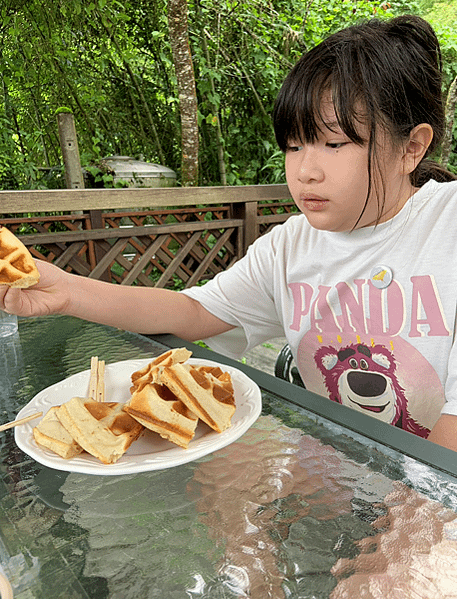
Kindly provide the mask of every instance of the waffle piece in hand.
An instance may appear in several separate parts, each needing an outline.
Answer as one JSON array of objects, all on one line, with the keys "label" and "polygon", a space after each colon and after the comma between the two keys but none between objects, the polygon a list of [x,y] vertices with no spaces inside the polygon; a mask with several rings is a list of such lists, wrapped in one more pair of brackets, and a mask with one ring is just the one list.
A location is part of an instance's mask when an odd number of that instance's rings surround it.
[{"label": "waffle piece in hand", "polygon": [[30,253],[22,242],[10,231],[6,227],[0,226],[0,283],[11,287],[26,288],[36,284],[40,278],[38,270]]},{"label": "waffle piece in hand", "polygon": [[236,409],[233,386],[231,380],[230,374],[217,368],[177,364],[171,367],[165,367],[160,372],[159,382],[165,385],[193,412],[214,430],[220,433],[231,426],[231,419]]},{"label": "waffle piece in hand", "polygon": [[76,397],[61,405],[61,409],[57,412],[57,416],[62,424],[70,434],[81,446],[87,452],[96,457],[105,464],[115,463],[127,450],[130,446],[139,436],[144,429],[140,423],[123,411],[123,404],[115,402],[98,402],[91,399]]},{"label": "waffle piece in hand", "polygon": [[157,433],[162,437],[186,449],[190,441],[194,436],[198,420],[197,416],[166,387],[156,383],[151,383],[145,385],[133,394],[130,400],[124,407],[125,411],[147,428]]},{"label": "waffle piece in hand", "polygon": [[175,349],[167,351],[156,358],[142,369],[131,374],[132,386],[130,390],[132,395],[135,391],[139,391],[148,384],[156,382],[158,373],[160,367],[171,366],[178,363],[184,363],[193,353],[185,348],[175,348]]},{"label": "waffle piece in hand", "polygon": [[82,448],[74,439],[61,423],[57,416],[57,412],[60,410],[60,406],[52,406],[37,426],[33,428],[33,433],[35,441],[40,445],[50,450],[65,459],[70,459],[83,452]]}]

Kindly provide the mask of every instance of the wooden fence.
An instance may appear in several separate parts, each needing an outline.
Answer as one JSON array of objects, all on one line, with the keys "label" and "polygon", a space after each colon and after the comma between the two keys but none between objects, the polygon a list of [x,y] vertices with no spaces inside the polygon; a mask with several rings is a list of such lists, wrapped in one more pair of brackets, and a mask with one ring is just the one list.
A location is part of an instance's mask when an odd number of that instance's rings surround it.
[{"label": "wooden fence", "polygon": [[92,189],[52,190],[0,192],[0,222],[18,235],[36,258],[50,261],[70,272],[121,284],[166,287],[188,287],[211,278],[220,271],[228,268],[245,253],[248,246],[258,237],[277,224],[285,221],[295,209],[286,184],[241,187]]}]

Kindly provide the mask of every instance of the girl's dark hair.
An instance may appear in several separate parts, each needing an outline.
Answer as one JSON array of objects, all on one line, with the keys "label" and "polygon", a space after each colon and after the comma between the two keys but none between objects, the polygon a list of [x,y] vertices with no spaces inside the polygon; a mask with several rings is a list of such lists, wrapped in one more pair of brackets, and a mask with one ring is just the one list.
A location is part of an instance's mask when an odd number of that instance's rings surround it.
[{"label": "girl's dark hair", "polygon": [[[369,184],[371,188],[373,167],[376,163],[376,142],[380,128],[389,132],[395,144],[407,140],[412,129],[422,123],[427,123],[433,128],[434,136],[424,158],[410,176],[411,184],[418,188],[429,180],[448,181],[457,177],[427,157],[438,148],[445,130],[445,115],[442,95],[441,56],[439,43],[431,26],[418,16],[406,15],[388,20],[374,19],[342,30],[330,36],[303,56],[288,75],[277,97],[274,112],[274,123],[276,138],[280,148],[285,152],[290,139],[310,143],[316,140],[323,121],[321,107],[322,98],[330,92],[339,125],[344,133],[354,142],[359,144],[368,143],[369,168]],[[369,140],[361,139],[357,125],[362,122],[368,126]],[[383,203],[379,208],[379,215],[382,211]]]}]

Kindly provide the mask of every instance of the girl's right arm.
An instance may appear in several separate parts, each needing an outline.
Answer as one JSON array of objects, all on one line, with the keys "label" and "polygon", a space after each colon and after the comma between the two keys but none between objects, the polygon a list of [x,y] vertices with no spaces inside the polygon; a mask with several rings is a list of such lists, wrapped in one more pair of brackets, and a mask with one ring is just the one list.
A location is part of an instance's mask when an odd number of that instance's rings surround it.
[{"label": "girl's right arm", "polygon": [[196,301],[183,294],[165,289],[118,285],[70,274],[47,262],[36,261],[40,275],[40,280],[38,284],[27,289],[20,289],[0,286],[0,309],[22,316],[40,316],[52,314],[64,314],[130,331],[148,334],[170,333],[190,341],[206,338],[229,330],[233,327],[211,314]]},{"label": "girl's right arm", "polygon": [[428,440],[453,450],[453,451],[457,451],[457,416],[449,414],[442,414],[432,429],[428,438]]}]

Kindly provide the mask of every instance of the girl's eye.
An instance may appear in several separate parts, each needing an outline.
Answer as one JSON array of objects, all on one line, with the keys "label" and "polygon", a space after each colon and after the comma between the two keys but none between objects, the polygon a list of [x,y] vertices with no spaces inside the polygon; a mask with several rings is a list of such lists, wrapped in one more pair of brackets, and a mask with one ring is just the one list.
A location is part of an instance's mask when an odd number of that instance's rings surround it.
[{"label": "girl's eye", "polygon": [[339,149],[348,143],[349,142],[327,142],[326,146],[332,149]]},{"label": "girl's eye", "polygon": [[288,145],[287,150],[289,152],[299,152],[302,148],[303,150],[303,146],[297,145]]}]

